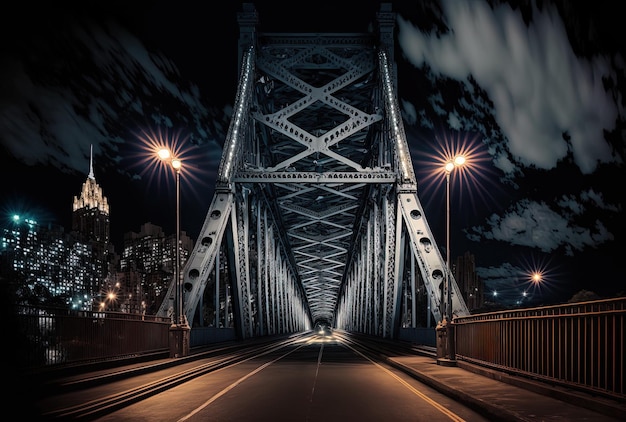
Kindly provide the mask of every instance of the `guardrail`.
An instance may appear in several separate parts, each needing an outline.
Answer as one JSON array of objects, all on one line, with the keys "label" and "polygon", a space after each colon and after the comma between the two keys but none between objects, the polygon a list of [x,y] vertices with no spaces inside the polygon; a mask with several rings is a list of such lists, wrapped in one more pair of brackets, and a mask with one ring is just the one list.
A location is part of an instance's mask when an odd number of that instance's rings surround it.
[{"label": "guardrail", "polygon": [[18,336],[9,347],[14,347],[19,361],[16,365],[29,369],[52,366],[92,362],[169,351],[169,330],[171,323],[170,318],[162,318],[154,316],[113,312],[98,312],[37,308],[20,306],[16,308],[15,322]]},{"label": "guardrail", "polygon": [[499,370],[533,378],[576,389],[626,401],[625,373],[626,315],[626,297],[528,309],[504,311],[454,318],[456,358]]}]

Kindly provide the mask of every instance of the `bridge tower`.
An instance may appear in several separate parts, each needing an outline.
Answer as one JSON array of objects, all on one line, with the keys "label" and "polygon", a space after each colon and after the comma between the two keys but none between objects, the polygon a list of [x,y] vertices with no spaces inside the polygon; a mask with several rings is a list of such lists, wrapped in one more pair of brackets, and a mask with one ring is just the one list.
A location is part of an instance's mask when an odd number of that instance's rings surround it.
[{"label": "bridge tower", "polygon": [[[402,288],[421,277],[428,294],[429,306],[435,321],[440,321],[446,264],[438,249],[417,194],[417,184],[396,95],[396,69],[392,54],[395,16],[389,4],[383,3],[376,17],[377,29],[368,33],[263,33],[258,31],[258,15],[253,5],[245,4],[238,16],[240,26],[239,53],[239,80],[232,119],[225,140],[215,191],[198,239],[182,273],[184,313],[191,324],[208,282],[214,276],[217,260],[226,258],[235,324],[240,338],[308,330],[320,324],[394,339],[400,324]],[[451,280],[452,311],[456,315],[470,314],[455,281]],[[173,282],[158,313],[164,317],[174,301],[175,286]]]}]

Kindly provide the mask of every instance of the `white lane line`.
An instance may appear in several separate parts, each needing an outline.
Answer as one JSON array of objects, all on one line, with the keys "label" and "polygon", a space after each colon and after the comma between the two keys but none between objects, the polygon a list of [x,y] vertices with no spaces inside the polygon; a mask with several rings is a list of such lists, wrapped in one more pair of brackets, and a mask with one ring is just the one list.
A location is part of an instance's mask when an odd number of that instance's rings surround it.
[{"label": "white lane line", "polygon": [[449,410],[423,393],[416,389],[401,378],[389,370],[346,343],[343,344],[352,350],[356,353],[369,361],[381,369],[394,378],[402,384],[408,389],[416,395],[435,408],[447,416],[452,420],[458,422],[465,422],[465,420],[459,416]]},{"label": "white lane line", "polygon": [[234,388],[247,379],[274,363],[294,352],[300,348],[304,347],[307,344],[303,344],[275,359],[271,361],[264,364],[233,383],[213,396],[201,405],[188,414],[179,419],[178,418],[178,422],[182,422],[187,420],[208,406],[216,400]]}]

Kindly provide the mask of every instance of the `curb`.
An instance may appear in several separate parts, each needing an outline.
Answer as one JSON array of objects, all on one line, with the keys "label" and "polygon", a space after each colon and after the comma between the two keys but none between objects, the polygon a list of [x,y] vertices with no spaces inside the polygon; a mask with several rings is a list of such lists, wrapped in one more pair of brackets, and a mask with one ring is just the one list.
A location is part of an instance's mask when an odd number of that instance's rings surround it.
[{"label": "curb", "polygon": [[454,399],[464,404],[473,410],[493,421],[510,422],[515,422],[524,421],[533,422],[529,419],[525,418],[519,414],[485,401],[475,396],[462,392],[447,385],[410,367],[386,357],[385,361],[392,366],[416,378],[421,382]]}]

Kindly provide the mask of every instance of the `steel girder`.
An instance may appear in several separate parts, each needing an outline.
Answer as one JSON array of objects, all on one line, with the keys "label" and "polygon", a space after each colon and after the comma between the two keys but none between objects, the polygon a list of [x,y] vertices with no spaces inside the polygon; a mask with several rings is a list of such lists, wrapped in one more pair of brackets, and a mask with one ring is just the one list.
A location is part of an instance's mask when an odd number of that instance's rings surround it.
[{"label": "steel girder", "polygon": [[[428,292],[434,317],[440,321],[441,285],[445,267],[417,196],[417,185],[395,93],[395,69],[386,53],[392,49],[392,21],[387,14],[379,17],[379,38],[370,34],[263,34],[251,29],[255,22],[248,13],[241,30],[240,47],[244,48],[235,107],[225,143],[215,193],[199,237],[183,271],[184,313],[191,323],[223,243],[227,241],[228,266],[238,332],[243,337],[291,332],[309,329],[317,323],[393,338],[400,323],[402,287],[407,278],[406,262],[416,263]],[[459,316],[469,313],[454,281],[453,307]],[[165,315],[174,296],[173,283],[159,313]]]},{"label": "steel girder", "polygon": [[[309,329],[311,319],[303,289],[286,244],[272,234],[283,232],[278,226],[279,220],[275,214],[276,210],[263,187],[234,182],[236,172],[243,163],[242,159],[244,148],[249,145],[253,127],[250,110],[254,100],[253,96],[255,65],[254,47],[250,47],[243,60],[234,113],[225,143],[225,147],[219,169],[215,193],[196,244],[182,272],[184,313],[191,326],[208,281],[215,270],[215,263],[221,248],[222,242],[226,242],[228,272],[233,293],[233,303],[237,332],[243,338],[259,335],[289,332]],[[160,315],[166,316],[175,296],[175,282],[173,281],[159,310]]]}]

